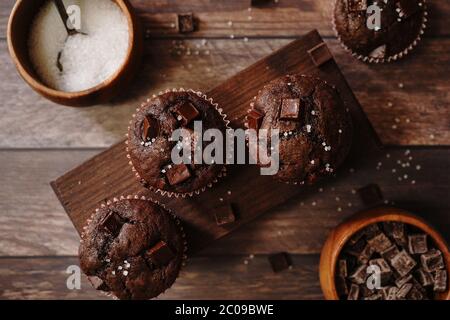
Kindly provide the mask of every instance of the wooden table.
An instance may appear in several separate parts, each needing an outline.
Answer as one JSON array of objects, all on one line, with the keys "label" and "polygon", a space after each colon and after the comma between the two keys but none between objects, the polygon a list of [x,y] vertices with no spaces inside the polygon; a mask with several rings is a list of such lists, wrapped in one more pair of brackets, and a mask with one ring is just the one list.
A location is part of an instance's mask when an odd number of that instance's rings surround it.
[{"label": "wooden table", "polygon": [[[148,95],[162,89],[181,86],[207,90],[269,53],[316,27],[330,47],[343,72],[382,140],[388,146],[381,158],[367,164],[364,171],[354,168],[342,174],[348,181],[347,188],[335,187],[332,180],[315,193],[293,200],[210,247],[197,257],[193,258],[174,287],[159,298],[229,298],[320,299],[322,295],[319,287],[317,269],[320,249],[330,228],[362,207],[353,190],[372,182],[378,183],[389,200],[402,207],[413,210],[434,224],[449,240],[450,230],[449,208],[450,180],[450,80],[450,5],[448,1],[430,0],[430,26],[423,41],[414,53],[398,63],[386,65],[369,65],[358,62],[341,49],[330,27],[331,0],[283,0],[249,11],[249,0],[198,0],[150,1],[132,0],[145,22],[147,34],[145,63],[129,90],[110,104],[82,109],[76,109],[57,106],[38,96],[20,79],[8,56],[5,35],[8,16],[14,1],[6,0],[0,2],[0,246],[0,299],[53,298],[77,299],[104,297],[89,286],[83,277],[82,290],[67,290],[65,268],[77,263],[78,236],[47,182],[122,139],[130,116],[138,104]],[[192,11],[199,19],[199,32],[181,37],[173,27],[176,13]],[[294,269],[277,274],[272,273],[266,255],[280,251],[288,252],[293,255]]]}]

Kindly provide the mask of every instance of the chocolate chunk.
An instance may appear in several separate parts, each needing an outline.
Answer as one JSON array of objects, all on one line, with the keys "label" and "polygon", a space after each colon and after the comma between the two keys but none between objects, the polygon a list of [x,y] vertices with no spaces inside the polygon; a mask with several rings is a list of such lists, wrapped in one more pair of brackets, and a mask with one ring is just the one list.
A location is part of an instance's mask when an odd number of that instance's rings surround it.
[{"label": "chocolate chunk", "polygon": [[215,218],[217,225],[222,226],[230,224],[236,221],[236,217],[234,213],[233,206],[228,204],[220,207],[215,210]]},{"label": "chocolate chunk", "polygon": [[387,46],[386,45],[382,45],[378,47],[371,52],[370,52],[369,56],[373,58],[380,59],[382,59],[386,57],[387,50]]},{"label": "chocolate chunk", "polygon": [[328,61],[333,59],[333,57],[326,44],[324,43],[320,43],[320,44],[316,46],[309,50],[308,49],[308,53],[311,59],[316,67],[319,67]]},{"label": "chocolate chunk", "polygon": [[407,245],[407,239],[406,237],[404,224],[400,222],[390,221],[386,222],[383,222],[383,228],[388,236],[392,237],[397,244],[403,247]]},{"label": "chocolate chunk", "polygon": [[361,239],[365,234],[364,235],[364,230],[365,229],[357,231],[349,240],[348,243],[350,245],[355,245],[358,241],[362,240]]},{"label": "chocolate chunk", "polygon": [[434,282],[433,291],[438,292],[444,292],[447,288],[447,272],[444,270],[437,270],[434,278]]},{"label": "chocolate chunk", "polygon": [[280,253],[274,254],[269,256],[268,258],[274,272],[280,272],[284,270],[289,269],[290,266],[292,266],[292,262],[290,256],[286,253],[282,252]]},{"label": "chocolate chunk", "polygon": [[348,300],[358,300],[359,296],[360,289],[358,285],[354,284],[352,284],[350,288],[349,293],[347,299]]},{"label": "chocolate chunk", "polygon": [[114,236],[116,236],[120,231],[122,227],[125,222],[120,216],[120,215],[113,211],[109,211],[107,215],[101,220],[100,224],[102,228]]},{"label": "chocolate chunk", "polygon": [[389,288],[388,292],[385,298],[387,300],[397,300],[397,294],[399,289],[396,287],[389,287]]},{"label": "chocolate chunk", "polygon": [[264,114],[259,111],[255,109],[253,109],[248,113],[247,118],[248,128],[258,131],[260,127],[264,116]]},{"label": "chocolate chunk", "polygon": [[181,183],[189,179],[191,176],[189,169],[186,165],[182,163],[183,164],[179,164],[175,165],[175,164],[169,166],[165,169],[166,171],[166,176],[170,185],[176,185]]},{"label": "chocolate chunk", "polygon": [[179,105],[175,108],[175,112],[177,115],[177,120],[180,121],[183,126],[185,126],[198,117],[200,113],[199,112],[194,105],[190,102],[185,101]]},{"label": "chocolate chunk", "polygon": [[380,253],[381,255],[386,261],[390,262],[393,257],[397,255],[400,251],[398,249],[396,245],[394,245],[385,250]]},{"label": "chocolate chunk", "polygon": [[378,225],[374,223],[366,227],[363,231],[364,235],[368,238],[366,239],[370,239],[381,233],[381,231]]},{"label": "chocolate chunk", "polygon": [[410,282],[413,278],[411,274],[408,274],[408,275],[398,278],[395,282],[396,286],[399,288],[401,287],[406,283]]},{"label": "chocolate chunk", "polygon": [[300,109],[301,100],[299,99],[283,99],[282,101],[280,113],[280,119],[283,120],[289,120],[294,121],[298,120]]},{"label": "chocolate chunk", "polygon": [[164,241],[159,241],[158,243],[148,250],[145,254],[146,259],[152,264],[156,265],[157,266],[164,266],[168,264],[175,256],[174,252],[171,249]]},{"label": "chocolate chunk", "polygon": [[366,264],[370,259],[374,253],[375,251],[371,245],[367,244],[366,245],[362,251],[357,258],[360,263]]},{"label": "chocolate chunk", "polygon": [[357,284],[362,284],[366,281],[367,275],[367,265],[365,264],[361,265],[349,276],[349,279],[353,282]]},{"label": "chocolate chunk", "polygon": [[374,259],[369,261],[369,265],[377,266],[378,267],[380,272],[381,282],[383,284],[387,282],[390,278],[392,274],[392,271],[389,265],[386,261],[385,259],[381,258],[377,259]]},{"label": "chocolate chunk", "polygon": [[384,233],[381,233],[368,240],[368,244],[378,253],[381,253],[386,250],[392,246],[392,242],[389,239]]},{"label": "chocolate chunk", "polygon": [[353,12],[366,11],[368,7],[367,2],[367,0],[347,0],[347,7],[349,12]]},{"label": "chocolate chunk", "polygon": [[383,197],[380,189],[378,185],[374,184],[370,184],[366,186],[357,190],[360,197],[364,204],[369,206],[374,205],[382,201]]},{"label": "chocolate chunk", "polygon": [[375,293],[375,294],[365,297],[364,300],[382,300],[383,297],[381,293]]},{"label": "chocolate chunk", "polygon": [[439,250],[433,249],[425,253],[420,256],[422,266],[426,272],[433,272],[444,268],[444,264],[442,254]]},{"label": "chocolate chunk", "polygon": [[419,7],[417,1],[411,0],[400,0],[396,2],[397,11],[400,18],[404,19],[408,18],[414,14],[419,10]]},{"label": "chocolate chunk", "polygon": [[412,269],[416,266],[417,263],[414,260],[407,252],[403,250],[393,258],[392,257],[391,263],[392,267],[398,272],[400,276],[404,276],[410,273]]},{"label": "chocolate chunk", "polygon": [[420,254],[425,253],[428,251],[427,242],[427,235],[425,234],[416,234],[408,236],[408,247],[410,254]]},{"label": "chocolate chunk", "polygon": [[148,116],[144,118],[144,119],[142,127],[142,133],[141,137],[143,141],[150,141],[158,136],[160,128],[159,125],[158,121],[150,116]]},{"label": "chocolate chunk", "polygon": [[108,287],[103,280],[96,276],[89,276],[88,279],[89,281],[96,290],[107,291],[109,291],[109,289]]},{"label": "chocolate chunk", "polygon": [[341,296],[347,296],[348,294],[348,286],[347,286],[345,278],[341,276],[337,276],[335,280],[336,289],[340,297]]},{"label": "chocolate chunk", "polygon": [[408,294],[413,287],[414,286],[410,283],[406,283],[400,288],[399,289],[397,293],[397,299],[405,299]]},{"label": "chocolate chunk", "polygon": [[189,13],[185,14],[178,14],[177,17],[177,27],[179,32],[182,33],[187,33],[194,32],[195,30],[195,21],[194,17],[192,13]]},{"label": "chocolate chunk", "polygon": [[425,287],[428,286],[432,285],[434,283],[432,274],[426,271],[422,268],[419,268],[416,272],[417,277],[420,284]]},{"label": "chocolate chunk", "polygon": [[413,286],[405,297],[409,300],[423,300],[424,298],[424,296],[420,290],[414,286]]},{"label": "chocolate chunk", "polygon": [[338,275],[342,277],[347,277],[348,273],[347,264],[347,260],[343,259],[339,259],[338,264]]},{"label": "chocolate chunk", "polygon": [[350,255],[355,256],[353,257],[359,258],[359,257],[365,248],[366,246],[366,242],[364,239],[360,239],[359,241],[354,244],[350,246],[346,247],[345,251]]}]

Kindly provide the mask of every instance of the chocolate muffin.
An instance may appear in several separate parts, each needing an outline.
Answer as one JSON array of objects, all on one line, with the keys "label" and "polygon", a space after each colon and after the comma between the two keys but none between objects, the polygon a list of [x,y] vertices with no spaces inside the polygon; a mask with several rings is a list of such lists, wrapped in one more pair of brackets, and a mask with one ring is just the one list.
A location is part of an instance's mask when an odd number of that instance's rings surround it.
[{"label": "chocolate muffin", "polygon": [[79,251],[80,266],[95,288],[110,294],[120,299],[151,299],[162,293],[172,285],[176,279],[185,258],[186,243],[180,222],[172,214],[156,203],[141,198],[128,196],[127,198],[115,199],[98,209],[88,222],[83,233]]},{"label": "chocolate muffin", "polygon": [[[420,40],[426,26],[427,18],[427,14],[425,0],[390,0],[386,2],[381,0],[336,0],[334,10],[334,27],[341,44],[355,56],[363,61],[377,63],[394,61],[406,55]],[[380,8],[380,19],[379,24],[373,19],[374,15],[372,8]]]},{"label": "chocolate muffin", "polygon": [[[250,129],[267,129],[269,141],[267,153],[270,154],[270,139],[273,129],[279,129],[279,171],[274,175],[276,179],[284,182],[298,184],[311,183],[320,177],[332,174],[337,167],[343,162],[349,151],[352,140],[352,127],[351,118],[348,111],[335,88],[318,78],[304,75],[287,75],[273,81],[264,87],[251,104],[252,108],[247,115],[247,124]],[[257,159],[255,148],[250,147],[249,151],[253,159]],[[258,164],[263,167],[268,165],[258,159]]]},{"label": "chocolate muffin", "polygon": [[[204,148],[209,142],[205,143],[194,130],[194,122],[201,122],[203,132],[209,129],[218,129],[225,135],[228,123],[225,116],[213,101],[200,93],[189,90],[179,89],[166,92],[147,100],[137,111],[130,123],[128,132],[127,149],[128,157],[137,177],[145,187],[169,196],[184,196],[203,191],[225,173],[224,164],[212,163],[207,164],[202,161],[195,162],[194,152],[196,148]],[[180,149],[186,141],[170,141],[173,131],[180,128],[185,129],[190,139],[192,153],[189,159],[191,163],[173,164],[171,156],[172,150],[177,147]]]}]

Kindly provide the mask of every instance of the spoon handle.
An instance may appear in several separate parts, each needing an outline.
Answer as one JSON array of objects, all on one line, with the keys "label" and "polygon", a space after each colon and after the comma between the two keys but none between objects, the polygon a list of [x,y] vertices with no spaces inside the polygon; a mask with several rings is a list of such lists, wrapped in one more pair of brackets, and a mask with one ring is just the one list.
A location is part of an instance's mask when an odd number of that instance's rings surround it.
[{"label": "spoon handle", "polygon": [[72,29],[71,29],[67,26],[67,22],[69,19],[65,6],[62,0],[53,0],[56,6],[60,16],[62,20],[67,32],[70,35],[72,35],[77,32],[76,31]]}]

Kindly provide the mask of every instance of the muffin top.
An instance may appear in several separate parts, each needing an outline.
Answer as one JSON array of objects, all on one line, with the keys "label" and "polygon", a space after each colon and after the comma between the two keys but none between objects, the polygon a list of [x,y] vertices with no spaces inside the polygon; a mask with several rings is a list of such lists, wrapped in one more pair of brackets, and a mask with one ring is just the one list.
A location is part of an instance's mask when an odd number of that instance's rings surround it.
[{"label": "muffin top", "polygon": [[[334,11],[334,23],[338,36],[345,46],[359,57],[363,57],[377,62],[391,59],[398,54],[399,58],[415,45],[420,36],[421,31],[424,27],[426,11],[424,0],[390,0],[385,3],[385,1],[375,0],[336,0]],[[375,3],[380,9],[380,28],[369,28],[367,25],[368,19],[372,22],[370,18],[374,14],[366,10]]]},{"label": "muffin top", "polygon": [[177,277],[183,261],[185,246],[184,236],[181,227],[177,225],[175,217],[163,208],[149,201],[138,199],[122,199],[100,208],[93,216],[91,221],[83,233],[79,251],[80,266],[95,288],[112,294],[120,299],[149,299],[157,296],[171,286]]},{"label": "muffin top", "polygon": [[[336,90],[325,82],[317,78],[303,75],[287,75],[271,82],[260,91],[254,102],[254,107],[247,117],[249,128],[269,130],[269,142],[272,129],[279,129],[279,171],[274,177],[284,182],[295,183],[312,182],[318,177],[332,173],[343,161],[348,153],[352,140],[352,130],[351,119],[345,107]],[[251,121],[255,113],[260,114],[260,121]],[[255,148],[249,148],[250,153],[255,160]],[[268,155],[270,152],[270,144],[268,144]]]},{"label": "muffin top", "polygon": [[[194,152],[195,148],[205,147],[209,142],[203,142],[200,146],[200,139],[194,131],[194,122],[201,122],[203,132],[209,129],[218,129],[225,135],[226,123],[222,114],[216,109],[215,105],[200,94],[192,91],[183,91],[175,92],[171,91],[149,99],[137,112],[129,127],[127,149],[132,164],[141,182],[145,187],[180,194],[190,193],[204,188],[213,181],[224,170],[224,166],[219,164],[206,164],[202,161],[194,165]],[[181,142],[169,140],[175,129],[184,128],[190,137],[192,151],[191,164],[173,164],[171,156],[172,150],[178,146],[182,146]]]}]

